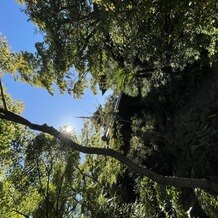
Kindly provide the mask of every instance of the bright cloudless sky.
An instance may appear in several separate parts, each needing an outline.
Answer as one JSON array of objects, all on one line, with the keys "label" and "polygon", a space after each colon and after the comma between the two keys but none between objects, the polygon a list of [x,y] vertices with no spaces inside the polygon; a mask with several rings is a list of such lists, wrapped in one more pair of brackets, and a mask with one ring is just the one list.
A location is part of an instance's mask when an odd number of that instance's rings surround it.
[{"label": "bright cloudless sky", "polygon": [[[40,124],[46,123],[57,128],[65,125],[69,125],[75,128],[76,132],[79,132],[82,126],[82,120],[74,117],[79,116],[90,116],[105,99],[101,95],[95,96],[89,91],[86,92],[82,99],[78,100],[73,99],[69,94],[61,95],[57,91],[53,97],[45,90],[41,88],[32,87],[19,81],[15,82],[10,75],[6,74],[3,79],[3,83],[14,99],[18,99],[24,102],[25,108],[23,116],[33,122]],[[41,40],[41,36],[35,32],[37,32],[35,28],[31,22],[27,22],[27,16],[20,10],[21,6],[14,1],[16,0],[0,0],[0,33],[7,37],[8,42],[12,50],[17,52],[23,50],[34,52],[35,50],[34,43]]]}]

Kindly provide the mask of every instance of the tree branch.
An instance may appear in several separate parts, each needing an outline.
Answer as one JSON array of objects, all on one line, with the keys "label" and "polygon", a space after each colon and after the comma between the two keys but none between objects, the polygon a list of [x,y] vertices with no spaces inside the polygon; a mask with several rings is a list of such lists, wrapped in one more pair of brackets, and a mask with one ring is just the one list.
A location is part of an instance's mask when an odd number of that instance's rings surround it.
[{"label": "tree branch", "polygon": [[2,99],[3,105],[5,110],[7,111],[7,107],[4,95],[4,92],[1,79],[0,77],[0,88]]},{"label": "tree branch", "polygon": [[26,218],[29,218],[29,216],[17,210],[12,210],[15,212],[20,215],[21,215]]},{"label": "tree branch", "polygon": [[119,152],[112,149],[106,148],[86,147],[79,144],[71,140],[67,135],[63,134],[51,126],[45,125],[47,124],[40,125],[32,123],[24,118],[18,115],[8,111],[0,107],[0,118],[20,124],[28,126],[31,129],[43,132],[51,135],[62,142],[66,146],[73,150],[88,154],[92,154],[108,156],[114,158],[126,166],[135,173],[145,176],[158,183],[158,184],[165,185],[181,187],[198,188],[204,189],[211,192],[218,193],[218,184],[210,181],[210,180],[204,178],[200,179],[190,178],[180,178],[165,176],[160,175],[150,170],[143,166],[138,165],[128,158]]}]

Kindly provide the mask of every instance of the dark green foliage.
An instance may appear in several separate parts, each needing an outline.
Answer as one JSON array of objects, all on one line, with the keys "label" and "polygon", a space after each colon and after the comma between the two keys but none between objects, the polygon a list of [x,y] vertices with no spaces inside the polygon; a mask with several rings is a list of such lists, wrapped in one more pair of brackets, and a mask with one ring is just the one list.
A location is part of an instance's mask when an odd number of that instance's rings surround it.
[{"label": "dark green foliage", "polygon": [[[85,1],[37,1],[20,1],[27,6],[25,11],[32,21],[37,24],[44,37],[43,41],[36,44],[37,51],[36,58],[39,66],[35,68],[35,80],[50,89],[54,81],[59,86],[62,91],[77,92],[77,96],[81,95],[85,87],[80,85],[80,81],[87,80],[87,73],[90,72],[92,77],[92,87],[98,83],[105,88],[112,88],[116,90],[124,90],[135,86],[132,82],[136,77],[144,75],[146,78],[150,78],[154,75],[160,73],[173,73],[182,69],[189,64],[193,63],[197,60],[202,59],[202,54],[206,51],[212,63],[216,60],[217,36],[217,5],[215,0],[204,2],[176,1],[155,1],[151,0],[135,1],[110,1],[100,0],[91,2]],[[78,79],[74,74],[71,67],[74,67],[78,73]]]},{"label": "dark green foliage", "polygon": [[[218,153],[217,147],[218,137],[217,139],[218,131],[217,126],[212,123],[215,122],[216,116],[209,111],[201,109],[197,111],[193,111],[190,115],[183,118],[184,119],[181,125],[178,129],[176,135],[177,146],[180,151],[180,158],[178,160],[178,164],[181,171],[184,167],[184,173],[189,174],[184,176],[201,177],[203,174],[205,177],[216,176],[218,175],[217,168],[217,151]],[[186,165],[180,164],[180,159]],[[210,120],[211,116],[214,116],[212,121]]]}]

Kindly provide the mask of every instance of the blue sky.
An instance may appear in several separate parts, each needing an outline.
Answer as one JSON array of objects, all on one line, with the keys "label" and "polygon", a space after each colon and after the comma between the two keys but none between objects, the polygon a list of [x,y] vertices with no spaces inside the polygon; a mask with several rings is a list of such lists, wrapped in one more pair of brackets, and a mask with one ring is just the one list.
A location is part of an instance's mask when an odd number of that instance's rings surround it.
[{"label": "blue sky", "polygon": [[[6,74],[3,79],[3,83],[14,99],[18,99],[24,102],[25,106],[23,116],[33,122],[40,124],[46,123],[57,128],[66,125],[71,125],[78,133],[82,126],[82,120],[74,117],[79,116],[90,116],[100,104],[104,102],[104,97],[99,94],[98,96],[94,96],[90,91],[86,91],[86,92],[82,99],[73,99],[69,94],[61,95],[57,90],[54,96],[52,96],[45,90],[41,88],[32,87],[19,81],[15,82],[10,75]],[[8,42],[12,50],[17,52],[23,50],[34,52],[35,50],[34,43],[41,40],[41,36],[37,32],[35,27],[31,22],[27,22],[28,18],[20,9],[21,5],[17,4],[14,0],[0,0],[0,32],[7,37]]]}]

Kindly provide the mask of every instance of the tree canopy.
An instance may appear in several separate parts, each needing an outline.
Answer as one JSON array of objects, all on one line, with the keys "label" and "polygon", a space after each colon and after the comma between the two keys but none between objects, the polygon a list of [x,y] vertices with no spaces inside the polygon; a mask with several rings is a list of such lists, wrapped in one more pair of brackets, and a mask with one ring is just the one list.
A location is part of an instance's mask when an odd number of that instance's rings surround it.
[{"label": "tree canopy", "polygon": [[[116,217],[216,217],[218,213],[218,173],[217,168],[218,104],[217,87],[218,5],[216,1],[140,0],[117,1],[107,0],[44,0],[18,0],[26,7],[24,11],[29,17],[30,21],[36,24],[43,37],[43,41],[35,43],[36,53],[23,52],[15,53],[10,49],[5,37],[0,36],[0,70],[4,73],[9,73],[32,85],[45,87],[52,95],[54,83],[62,93],[67,92],[77,98],[81,96],[86,88],[91,88],[95,94],[99,86],[103,92],[110,88],[114,93],[107,101],[90,119],[86,119],[80,139],[73,133],[68,133],[62,129],[58,130],[46,124],[38,125],[22,117],[22,103],[12,100],[0,80],[1,101],[0,106],[1,129],[0,134],[1,149],[0,154],[1,163],[0,180],[0,213],[1,217]],[[79,152],[86,153],[82,161]]]},{"label": "tree canopy", "polygon": [[[86,86],[87,73],[91,73],[91,87],[94,87],[101,79],[105,80],[101,83],[108,88],[121,89],[137,75],[144,74],[150,76],[156,71],[162,71],[165,73],[169,73],[175,70],[181,70],[186,66],[202,58],[206,52],[210,58],[211,62],[216,61],[217,39],[217,4],[215,0],[209,1],[156,1],[151,0],[141,1],[85,1],[20,1],[27,6],[25,11],[33,22],[37,25],[44,36],[43,42],[36,43],[37,54],[34,56],[25,54],[25,56],[30,63],[38,63],[34,68],[34,77],[40,76],[40,80],[45,87],[51,88],[53,82],[57,83],[61,90],[64,91],[81,94]],[[72,75],[71,69],[73,66],[79,75]]]}]

